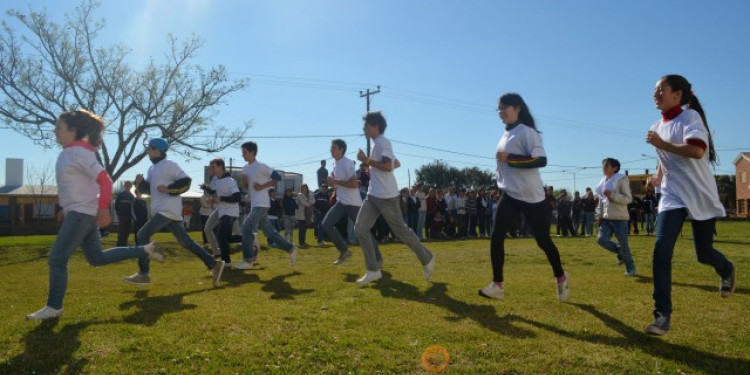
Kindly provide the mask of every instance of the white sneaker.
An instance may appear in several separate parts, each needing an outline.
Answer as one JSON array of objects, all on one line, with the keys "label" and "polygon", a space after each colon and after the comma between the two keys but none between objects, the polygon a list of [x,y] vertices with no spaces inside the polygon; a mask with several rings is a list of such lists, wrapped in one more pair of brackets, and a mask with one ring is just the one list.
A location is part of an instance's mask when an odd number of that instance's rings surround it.
[{"label": "white sneaker", "polygon": [[504,288],[500,287],[494,281],[484,288],[480,289],[478,292],[480,296],[488,298],[503,299],[504,297]]},{"label": "white sneaker", "polygon": [[565,281],[561,282],[557,282],[557,292],[559,301],[565,301],[568,297],[570,290],[570,277],[566,272],[565,275]]},{"label": "white sneaker", "polygon": [[290,253],[289,260],[290,267],[293,268],[295,267],[297,260],[298,251],[298,247],[296,246],[294,246],[291,251]]},{"label": "white sneaker", "polygon": [[424,272],[424,277],[426,281],[429,281],[434,271],[435,265],[435,255],[433,254],[432,258],[427,264],[423,266]]},{"label": "white sneaker", "polygon": [[248,270],[253,268],[254,267],[254,263],[252,261],[248,261],[244,260],[236,264],[235,264],[233,268],[235,269],[244,270]]},{"label": "white sneaker", "polygon": [[357,280],[357,283],[361,285],[369,283],[377,280],[381,278],[382,274],[380,270],[375,271],[371,271],[367,270],[365,275],[361,277],[361,278]]},{"label": "white sneaker", "polygon": [[342,264],[352,256],[352,255],[351,251],[347,250],[346,252],[340,254],[339,258],[333,262],[334,265],[338,265]]},{"label": "white sneaker", "polygon": [[27,320],[43,320],[62,317],[63,313],[63,309],[56,309],[46,306],[45,307],[34,313],[26,315]]},{"label": "white sneaker", "polygon": [[155,242],[152,242],[144,246],[144,250],[149,256],[149,258],[158,262],[164,262],[164,250],[158,247],[157,246]]}]

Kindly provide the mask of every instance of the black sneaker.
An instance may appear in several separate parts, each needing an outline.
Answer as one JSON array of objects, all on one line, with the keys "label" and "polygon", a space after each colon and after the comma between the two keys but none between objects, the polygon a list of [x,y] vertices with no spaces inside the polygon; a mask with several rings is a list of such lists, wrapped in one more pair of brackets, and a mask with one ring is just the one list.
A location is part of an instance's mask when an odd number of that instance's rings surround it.
[{"label": "black sneaker", "polygon": [[721,297],[726,298],[730,297],[733,293],[735,289],[736,281],[735,277],[736,273],[735,271],[735,267],[732,263],[731,270],[729,274],[726,278],[721,278],[720,291]]},{"label": "black sneaker", "polygon": [[666,316],[659,312],[655,312],[655,321],[651,324],[645,328],[645,332],[649,334],[654,335],[660,336],[665,334],[669,331],[670,325],[670,317]]}]

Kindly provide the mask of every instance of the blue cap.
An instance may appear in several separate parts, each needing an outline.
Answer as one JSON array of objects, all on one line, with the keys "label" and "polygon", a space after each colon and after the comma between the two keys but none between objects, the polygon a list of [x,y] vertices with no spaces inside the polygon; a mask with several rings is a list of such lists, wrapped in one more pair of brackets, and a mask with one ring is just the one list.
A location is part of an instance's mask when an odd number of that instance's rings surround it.
[{"label": "blue cap", "polygon": [[149,141],[149,147],[152,147],[158,150],[163,153],[166,153],[169,147],[168,143],[165,139],[161,138],[154,138]]}]

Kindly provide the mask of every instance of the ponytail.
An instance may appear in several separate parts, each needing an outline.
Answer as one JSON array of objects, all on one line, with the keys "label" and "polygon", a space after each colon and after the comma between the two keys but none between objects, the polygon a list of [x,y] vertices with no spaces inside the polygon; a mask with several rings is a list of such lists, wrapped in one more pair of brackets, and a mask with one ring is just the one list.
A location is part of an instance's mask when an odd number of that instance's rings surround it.
[{"label": "ponytail", "polygon": [[697,97],[693,93],[691,84],[682,76],[672,74],[674,75],[667,75],[661,78],[671,87],[672,91],[681,91],[682,95],[680,101],[680,105],[686,105],[688,109],[692,109],[699,113],[700,116],[708,134],[708,143],[709,160],[711,164],[716,165],[717,158],[711,134],[704,111]]},{"label": "ponytail", "polygon": [[689,98],[687,102],[687,107],[694,110],[698,112],[706,129],[708,133],[708,141],[709,143],[708,148],[709,156],[709,160],[712,164],[716,165],[716,153],[714,147],[712,136],[707,121],[704,111],[697,97],[691,91],[687,95]]},{"label": "ponytail", "polygon": [[59,119],[66,123],[69,128],[74,128],[76,132],[75,140],[79,140],[87,137],[89,144],[96,148],[100,147],[103,141],[102,138],[102,134],[104,130],[104,124],[101,117],[91,112],[84,109],[66,112],[60,115]]}]

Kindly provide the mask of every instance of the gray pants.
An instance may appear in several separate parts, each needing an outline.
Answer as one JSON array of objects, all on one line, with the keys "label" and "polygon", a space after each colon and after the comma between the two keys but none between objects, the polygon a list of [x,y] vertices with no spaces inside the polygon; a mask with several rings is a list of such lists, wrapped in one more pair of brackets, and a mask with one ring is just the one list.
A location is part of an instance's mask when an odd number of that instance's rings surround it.
[{"label": "gray pants", "polygon": [[356,234],[364,255],[367,270],[372,271],[376,271],[381,270],[382,256],[377,246],[377,243],[371,234],[370,230],[376,221],[379,215],[381,215],[397,238],[398,238],[411,249],[418,258],[423,266],[431,261],[433,256],[431,252],[423,246],[416,234],[410,230],[408,226],[403,222],[400,206],[400,197],[385,199],[376,198],[368,195],[364,201],[356,220],[355,229]]},{"label": "gray pants", "polygon": [[338,202],[335,205],[329,209],[321,225],[327,236],[334,244],[340,253],[345,253],[348,249],[347,244],[336,227],[335,226],[345,214],[350,220],[356,220],[360,208],[359,206],[345,205]]},{"label": "gray pants", "polygon": [[[218,210],[214,210],[208,218],[204,227],[204,233],[211,247],[214,256],[220,256],[221,254],[219,245],[215,233],[216,228],[220,222],[219,217]],[[233,224],[233,228],[232,233],[236,233],[239,234],[240,232],[239,220],[235,220]]]},{"label": "gray pants", "polygon": [[221,255],[220,250],[217,239],[214,232],[215,228],[219,225],[219,215],[218,210],[214,210],[210,215],[207,220],[204,229],[204,233],[211,247],[214,256]]}]

